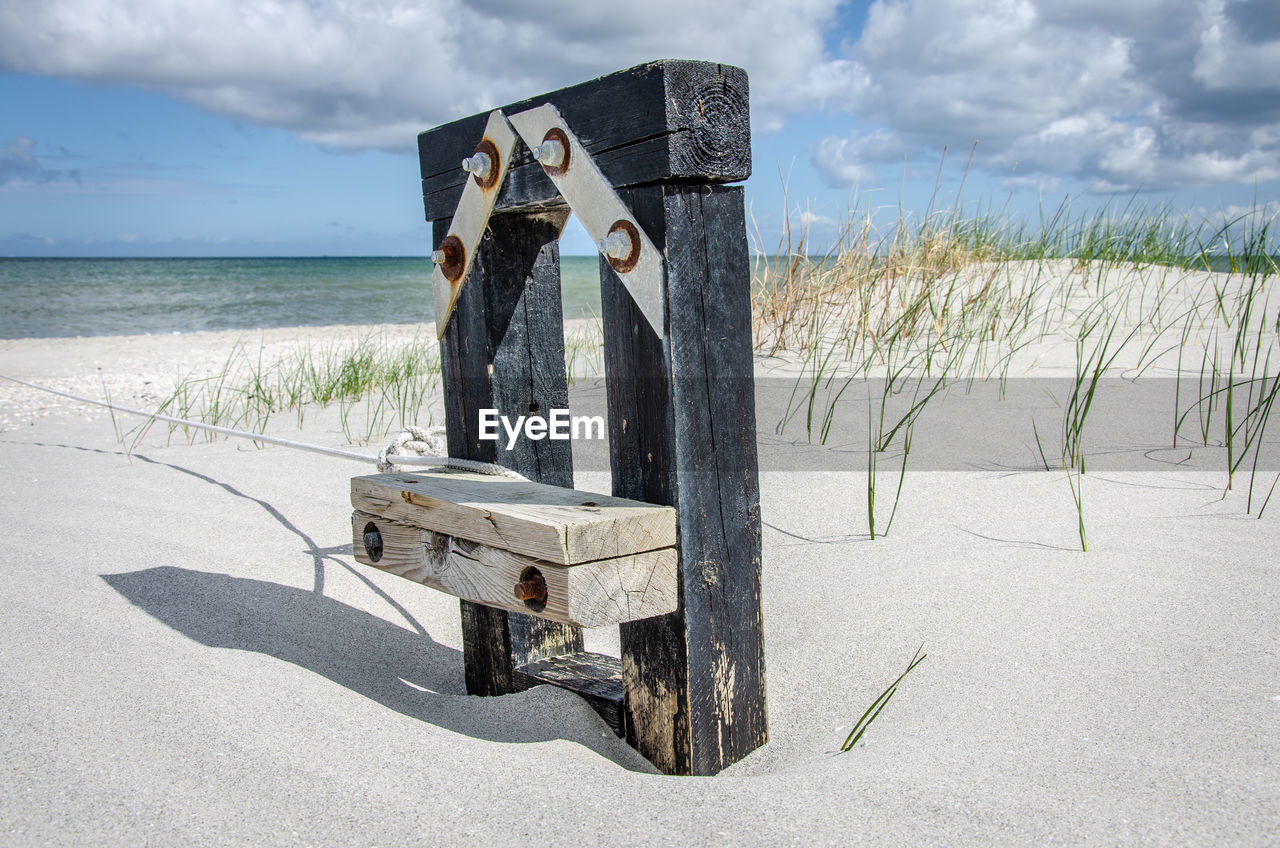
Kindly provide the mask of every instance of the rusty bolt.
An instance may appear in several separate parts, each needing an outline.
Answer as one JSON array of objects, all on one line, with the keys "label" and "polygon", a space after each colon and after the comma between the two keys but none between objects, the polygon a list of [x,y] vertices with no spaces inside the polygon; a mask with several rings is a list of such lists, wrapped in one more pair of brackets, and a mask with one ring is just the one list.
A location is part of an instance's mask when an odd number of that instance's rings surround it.
[{"label": "rusty bolt", "polygon": [[514,589],[515,598],[522,601],[545,605],[547,598],[547,588],[545,580],[540,573],[535,573],[528,579],[516,583]]},{"label": "rusty bolt", "polygon": [[634,269],[640,258],[641,246],[639,230],[632,222],[621,218],[611,226],[608,235],[598,243],[598,247],[613,269],[620,274],[628,273]]},{"label": "rusty bolt", "polygon": [[550,168],[556,168],[560,167],[565,157],[565,148],[558,138],[549,137],[545,142],[533,148],[532,155],[538,162]]},{"label": "rusty bolt", "polygon": [[439,249],[433,252],[432,258],[449,282],[455,283],[461,278],[465,264],[465,247],[457,236],[450,234],[442,242]]},{"label": "rusty bolt", "polygon": [[565,132],[558,127],[552,127],[545,135],[542,143],[533,149],[534,156],[543,166],[548,173],[553,176],[563,176],[570,168],[571,152],[568,138]]},{"label": "rusty bolt", "polygon": [[488,137],[482,139],[472,156],[462,160],[462,169],[473,176],[480,187],[487,191],[496,185],[499,173],[499,165],[501,156],[496,146]]},{"label": "rusty bolt", "polygon": [[631,242],[627,234],[621,230],[616,230],[609,233],[607,237],[601,240],[598,244],[600,251],[610,258],[617,259],[625,259],[631,251]]}]

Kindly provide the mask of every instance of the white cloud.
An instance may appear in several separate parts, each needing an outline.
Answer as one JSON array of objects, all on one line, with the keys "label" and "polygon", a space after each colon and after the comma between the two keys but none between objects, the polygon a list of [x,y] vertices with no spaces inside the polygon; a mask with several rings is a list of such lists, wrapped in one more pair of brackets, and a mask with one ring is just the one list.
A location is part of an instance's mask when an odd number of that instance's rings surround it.
[{"label": "white cloud", "polygon": [[654,58],[689,56],[741,65],[751,74],[753,119],[758,130],[778,129],[796,112],[819,108],[849,112],[865,130],[814,141],[812,161],[831,184],[872,186],[884,165],[910,160],[938,161],[944,146],[965,151],[977,140],[976,167],[1030,186],[1070,177],[1103,191],[1265,181],[1280,175],[1280,19],[1271,0],[875,0],[860,34],[833,56],[827,46],[842,0],[651,0],[631,5],[590,0],[189,0],[10,0],[0,6],[0,69],[99,82],[127,83],[176,96],[214,113],[291,131],[302,137],[340,147],[409,150],[418,131],[442,122]]},{"label": "white cloud", "polygon": [[897,135],[882,130],[845,138],[831,136],[825,137],[818,142],[814,151],[813,160],[820,173],[828,183],[834,186],[859,186],[866,187],[876,183],[876,166],[893,162],[901,163],[908,152],[908,148]]},{"label": "white cloud", "polygon": [[1061,178],[1044,176],[1033,177],[1011,176],[1004,179],[1001,184],[1006,191],[1027,190],[1039,195],[1051,195],[1057,193],[1061,184]]},{"label": "white cloud", "polygon": [[649,0],[642,4],[597,3],[592,0],[553,0],[536,4],[498,0],[224,0],[17,0],[0,6],[0,66],[14,71],[137,85],[183,98],[212,112],[293,131],[306,138],[345,147],[411,148],[417,132],[435,124],[655,58],[690,56],[745,66],[753,77],[753,105],[764,125],[775,124],[786,110],[818,104],[853,84],[850,63],[823,57],[823,27],[832,17],[839,0]]},{"label": "white cloud", "polygon": [[1280,201],[1271,200],[1247,206],[1231,205],[1214,209],[1198,208],[1189,215],[1188,220],[1194,226],[1198,226],[1202,237],[1207,241],[1212,237],[1212,243],[1206,246],[1212,251],[1224,253],[1230,251],[1239,254],[1247,245],[1255,248],[1265,233],[1271,232],[1270,243],[1274,242],[1274,229],[1280,222]]},{"label": "white cloud", "polygon": [[815,227],[834,227],[838,222],[832,217],[815,213],[808,209],[802,210],[797,210],[797,219],[802,228],[806,230]]},{"label": "white cloud", "polygon": [[1229,205],[1224,208],[1213,213],[1203,213],[1206,220],[1216,220],[1224,224],[1230,224],[1234,226],[1242,225],[1254,230],[1273,224],[1280,215],[1280,201],[1269,201],[1262,204],[1253,206]]},{"label": "white cloud", "polygon": [[[1204,6],[1199,49],[1196,53],[1192,76],[1210,91],[1253,90],[1269,90],[1275,93],[1280,83],[1280,38],[1253,43],[1233,18],[1228,13],[1246,4],[1237,3],[1229,5],[1225,0],[1207,0]],[[1270,14],[1280,16],[1280,12],[1273,8]]]},{"label": "white cloud", "polygon": [[862,33],[845,58],[856,65],[866,83],[838,104],[872,129],[846,138],[826,138],[814,147],[813,164],[839,186],[867,182],[870,163],[863,149],[866,134],[891,135],[910,156],[937,159],[946,144],[956,149],[978,142],[976,166],[996,173],[1017,176],[1010,186],[1070,177],[1101,191],[1263,181],[1280,178],[1280,19],[1269,0],[1146,0],[876,0]]}]

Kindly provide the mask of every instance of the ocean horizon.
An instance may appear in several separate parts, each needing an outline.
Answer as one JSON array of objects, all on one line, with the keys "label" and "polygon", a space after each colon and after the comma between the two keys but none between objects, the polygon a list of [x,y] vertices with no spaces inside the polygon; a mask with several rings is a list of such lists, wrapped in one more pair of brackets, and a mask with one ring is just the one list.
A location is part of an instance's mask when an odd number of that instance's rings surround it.
[{"label": "ocean horizon", "polygon": [[[434,321],[430,260],[424,257],[382,256],[377,257],[45,258],[0,258],[0,339],[160,334],[343,324],[414,324]],[[562,294],[566,319],[592,314],[600,310],[598,256],[565,256],[561,258]]]},{"label": "ocean horizon", "polygon": [[[0,257],[0,339],[143,335],[309,326],[428,323],[434,320],[430,259],[416,256],[325,257],[211,257],[207,258],[117,257]],[[596,315],[600,308],[598,256],[561,256],[561,281],[564,316],[568,319]],[[1230,270],[1228,258],[1207,256],[1213,270]],[[779,258],[755,255],[752,261],[773,264]]]}]

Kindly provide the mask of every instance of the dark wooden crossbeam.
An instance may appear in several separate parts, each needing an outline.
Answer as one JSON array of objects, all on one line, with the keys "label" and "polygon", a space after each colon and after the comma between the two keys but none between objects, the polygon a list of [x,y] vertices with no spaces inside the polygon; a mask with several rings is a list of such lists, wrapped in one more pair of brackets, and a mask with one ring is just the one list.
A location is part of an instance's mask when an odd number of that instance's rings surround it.
[{"label": "dark wooden crossbeam", "polygon": [[[741,68],[702,61],[664,60],[645,64],[500,108],[508,116],[549,102],[554,105],[615,188],[665,182],[725,183],[747,179],[751,171],[748,81]],[[471,154],[482,137],[488,111],[427,130],[418,136],[425,214],[429,222],[452,217],[467,174],[461,170],[460,161]],[[494,211],[530,210],[563,205],[562,198],[524,144],[518,145]]]}]

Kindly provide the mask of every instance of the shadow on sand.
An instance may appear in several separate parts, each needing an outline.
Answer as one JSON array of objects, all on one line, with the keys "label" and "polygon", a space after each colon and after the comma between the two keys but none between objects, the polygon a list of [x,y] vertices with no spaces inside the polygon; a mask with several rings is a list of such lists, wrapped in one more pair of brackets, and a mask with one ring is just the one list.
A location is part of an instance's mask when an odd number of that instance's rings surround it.
[{"label": "shadow on sand", "polygon": [[652,772],[654,768],[614,736],[586,703],[567,693],[544,687],[532,692],[494,698],[470,697],[462,691],[462,653],[376,616],[317,593],[270,582],[168,566],[102,576],[103,580],[128,601],[178,632],[206,646],[261,653],[309,670],[399,713],[457,733],[496,742],[519,743],[562,739],[578,743],[627,769]]},{"label": "shadow on sand", "polygon": [[[134,453],[132,460],[193,477],[229,495],[252,501],[305,544],[297,563],[314,569],[314,588],[309,591],[276,583],[172,566],[101,576],[104,581],[129,602],[174,630],[206,646],[255,652],[294,664],[406,716],[479,739],[510,743],[542,742],[560,739],[577,743],[625,769],[657,774],[653,766],[614,735],[584,700],[548,685],[507,696],[484,698],[465,695],[462,652],[435,642],[422,625],[355,565],[341,557],[350,554],[350,545],[324,549],[277,507],[208,474]],[[324,595],[324,570],[332,565],[346,569],[404,618],[411,630]],[[40,447],[126,456],[122,453],[72,445],[36,443]]]}]

